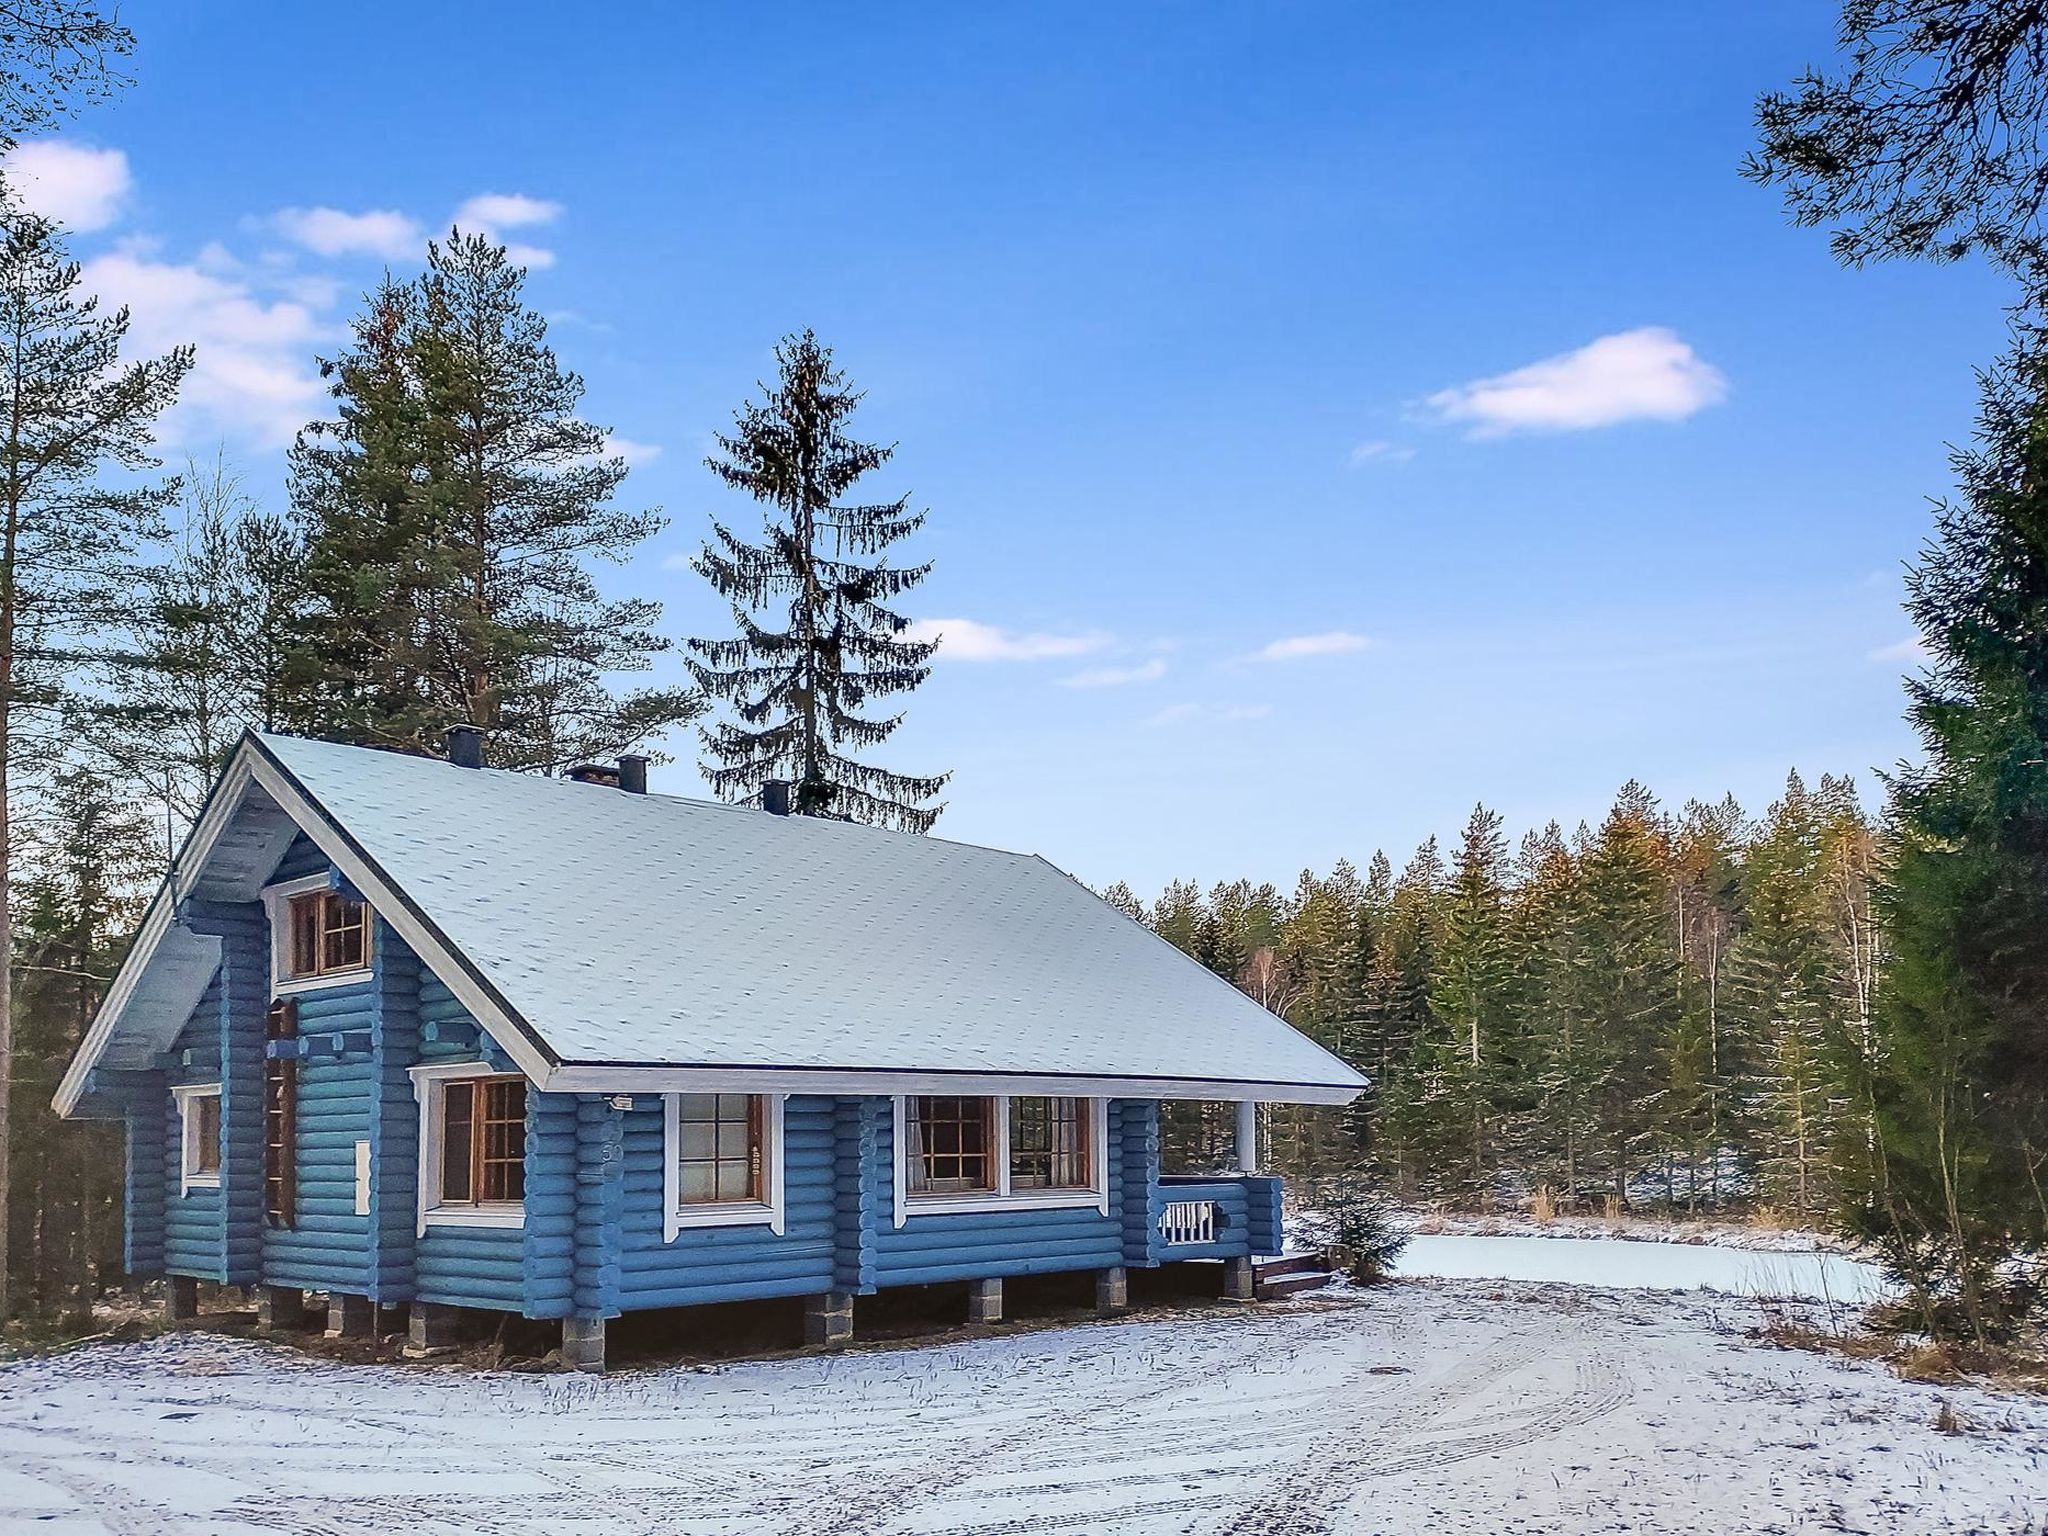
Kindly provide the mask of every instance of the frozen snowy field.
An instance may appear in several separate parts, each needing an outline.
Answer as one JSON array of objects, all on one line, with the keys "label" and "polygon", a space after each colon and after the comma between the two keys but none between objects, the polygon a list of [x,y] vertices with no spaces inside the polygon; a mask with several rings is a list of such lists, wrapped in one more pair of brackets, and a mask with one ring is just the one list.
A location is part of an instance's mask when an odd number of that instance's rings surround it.
[{"label": "frozen snowy field", "polygon": [[1934,1431],[1940,1391],[1896,1382],[1879,1367],[1763,1348],[1741,1338],[1754,1307],[1723,1298],[1464,1281],[1400,1283],[1351,1300],[1017,1333],[950,1345],[596,1379],[332,1366],[261,1344],[191,1334],[0,1368],[0,1530],[60,1533],[327,1533],[859,1533],[1381,1533],[2024,1532],[2048,1529],[2048,1402],[1950,1392],[1966,1432]]}]

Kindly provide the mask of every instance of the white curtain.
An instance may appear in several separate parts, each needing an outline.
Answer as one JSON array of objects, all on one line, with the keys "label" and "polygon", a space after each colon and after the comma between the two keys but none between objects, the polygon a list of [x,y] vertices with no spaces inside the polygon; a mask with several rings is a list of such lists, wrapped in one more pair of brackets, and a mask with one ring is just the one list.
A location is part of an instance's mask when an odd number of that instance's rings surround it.
[{"label": "white curtain", "polygon": [[926,1174],[920,1122],[918,1114],[919,1099],[913,1095],[905,1098],[903,1119],[904,1137],[904,1165],[908,1190],[923,1190],[926,1184]]}]

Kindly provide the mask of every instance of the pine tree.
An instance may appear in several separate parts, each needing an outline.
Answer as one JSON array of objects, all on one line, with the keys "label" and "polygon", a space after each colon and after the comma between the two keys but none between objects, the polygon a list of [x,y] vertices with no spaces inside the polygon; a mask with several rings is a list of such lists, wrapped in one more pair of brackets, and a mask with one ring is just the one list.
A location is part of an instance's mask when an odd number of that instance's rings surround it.
[{"label": "pine tree", "polygon": [[1875,1016],[1876,991],[1885,963],[1883,936],[1875,908],[1875,892],[1882,853],[1878,835],[1862,808],[1851,778],[1824,774],[1814,795],[1819,834],[1822,923],[1829,960],[1831,995],[1830,1070],[1842,1103],[1833,1161],[1838,1186],[1845,1191],[1874,1189],[1877,1179],[1874,1085],[1881,1063]]},{"label": "pine tree", "polygon": [[321,735],[418,752],[437,752],[449,724],[482,725],[491,762],[545,771],[631,747],[702,711],[689,691],[658,687],[615,696],[605,677],[644,669],[668,643],[653,632],[658,604],[601,597],[588,562],[619,560],[663,525],[658,513],[619,510],[613,503],[628,470],[603,429],[578,418],[583,380],[562,368],[546,341],[546,321],[524,301],[525,274],[498,244],[459,232],[429,247],[427,272],[410,285],[386,281],[355,325],[355,348],[327,365],[340,418],[308,426],[292,450],[292,499],[310,528],[308,612],[292,672],[311,700],[304,726]]},{"label": "pine tree", "polygon": [[181,480],[178,522],[169,559],[145,572],[123,651],[111,659],[109,697],[92,725],[96,749],[163,806],[166,859],[197,810],[244,729],[278,730],[290,708],[286,680],[289,632],[298,618],[303,594],[304,540],[296,524],[259,508],[224,459],[208,464],[189,462]]},{"label": "pine tree", "polygon": [[189,348],[139,363],[121,361],[128,312],[101,313],[96,300],[78,296],[80,269],[67,255],[52,223],[8,208],[0,244],[0,549],[0,1321],[8,1315],[9,1094],[12,1077],[12,913],[9,889],[16,803],[29,786],[20,771],[29,760],[52,761],[55,753],[33,750],[33,737],[75,693],[81,651],[116,621],[138,541],[157,531],[170,490],[139,479],[153,469],[152,428],[192,364]]},{"label": "pine tree", "polygon": [[1675,830],[1672,858],[1673,929],[1678,949],[1679,1019],[1670,1050],[1664,1138],[1671,1155],[1683,1165],[1687,1208],[1723,1199],[1723,1166],[1739,1138],[1740,1118],[1735,1112],[1749,1064],[1739,1032],[1731,1030],[1727,996],[1729,959],[1740,925],[1741,875],[1748,822],[1732,796],[1712,805],[1688,801]]},{"label": "pine tree", "polygon": [[4,10],[4,52],[0,52],[0,151],[13,146],[23,134],[51,128],[87,104],[106,98],[127,81],[117,71],[117,62],[133,52],[133,33],[99,8],[73,0],[10,0]]},{"label": "pine tree", "polygon": [[701,688],[732,706],[734,716],[703,731],[705,775],[721,798],[747,798],[773,777],[793,781],[795,810],[927,832],[944,807],[925,804],[941,792],[950,775],[912,776],[881,768],[852,754],[883,744],[904,718],[865,713],[870,702],[908,692],[926,679],[937,642],[906,637],[908,622],[892,605],[926,576],[930,564],[891,568],[885,552],[922,526],[906,496],[881,504],[842,501],[861,477],[887,463],[895,450],[854,440],[844,429],[861,398],[808,329],[777,346],[777,385],[738,413],[734,433],[717,438],[724,455],[706,461],[720,479],[760,501],[766,510],[762,542],[746,542],[719,522],[694,566],[732,606],[736,638],[691,640],[689,666]]},{"label": "pine tree", "polygon": [[1126,883],[1119,880],[1099,893],[1104,902],[1124,915],[1141,924],[1149,920],[1143,903]]}]

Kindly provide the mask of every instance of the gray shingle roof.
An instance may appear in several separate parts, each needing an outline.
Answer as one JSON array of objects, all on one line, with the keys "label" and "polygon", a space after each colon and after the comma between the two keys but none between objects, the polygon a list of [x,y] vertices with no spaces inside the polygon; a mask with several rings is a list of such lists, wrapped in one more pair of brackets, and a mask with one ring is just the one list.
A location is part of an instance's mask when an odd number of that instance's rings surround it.
[{"label": "gray shingle roof", "polygon": [[1365,1082],[1336,1058],[1040,858],[928,837],[662,795],[651,795],[291,738],[261,737],[261,744],[565,1064],[811,1069],[1192,1080],[1308,1089],[1320,1098],[1347,1097]]}]

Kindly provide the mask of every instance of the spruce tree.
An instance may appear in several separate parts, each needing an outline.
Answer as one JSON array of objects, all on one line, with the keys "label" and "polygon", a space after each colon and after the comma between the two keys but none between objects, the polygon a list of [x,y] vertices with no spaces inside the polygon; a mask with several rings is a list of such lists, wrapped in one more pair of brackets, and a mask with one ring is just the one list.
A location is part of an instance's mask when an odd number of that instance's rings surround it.
[{"label": "spruce tree", "polygon": [[892,568],[885,553],[920,528],[924,514],[910,512],[908,495],[877,504],[843,500],[859,480],[891,459],[894,447],[861,443],[844,430],[860,399],[814,334],[805,329],[777,346],[778,380],[759,403],[747,403],[707,464],[725,483],[764,504],[761,540],[751,543],[718,521],[694,566],[732,606],[736,637],[690,639],[688,664],[701,689],[731,706],[732,716],[703,730],[705,777],[723,799],[752,797],[771,778],[794,782],[794,810],[926,832],[944,807],[930,804],[951,775],[919,776],[890,771],[854,755],[885,743],[904,716],[868,713],[872,702],[908,692],[925,680],[937,643],[907,637],[908,620],[893,605],[927,575],[929,564]]},{"label": "spruce tree", "polygon": [[1415,1047],[1410,1069],[1419,1084],[1414,1113],[1416,1150],[1428,1158],[1447,1187],[1464,1187],[1486,1200],[1492,1184],[1496,1087],[1506,1076],[1505,1050],[1512,1016],[1514,977],[1507,932],[1506,847],[1498,814],[1477,806],[1463,833],[1440,910],[1439,939],[1428,981],[1429,1021]]},{"label": "spruce tree", "polygon": [[78,291],[80,274],[50,221],[6,207],[0,243],[0,1321],[8,1315],[8,1169],[13,927],[9,889],[16,805],[31,784],[22,769],[57,756],[36,738],[78,694],[79,669],[107,630],[118,622],[140,540],[158,532],[171,489],[149,481],[153,427],[193,362],[189,347],[146,361],[124,362],[121,355],[129,320],[126,309],[108,313]]},{"label": "spruce tree", "polygon": [[1581,860],[1581,904],[1574,980],[1579,1028],[1572,1092],[1581,1096],[1580,1113],[1593,1109],[1597,1127],[1591,1148],[1596,1172],[1619,1200],[1628,1199],[1630,1178],[1654,1155],[1654,1114],[1669,1038],[1678,1018],[1677,955],[1669,923],[1667,853],[1663,823],[1646,788],[1628,782]]},{"label": "spruce tree", "polygon": [[689,690],[657,688],[614,694],[610,675],[645,670],[668,643],[653,631],[660,607],[648,600],[604,598],[591,572],[592,560],[618,561],[663,525],[659,513],[615,506],[628,466],[608,448],[607,431],[578,417],[584,382],[561,367],[546,339],[546,322],[524,299],[525,272],[491,239],[458,232],[429,246],[427,272],[410,284],[385,283],[355,324],[355,348],[328,364],[339,419],[309,425],[293,449],[293,500],[310,527],[308,615],[295,669],[310,697],[311,730],[369,744],[433,753],[452,723],[482,725],[489,759],[502,766],[548,771],[627,749],[702,711]]},{"label": "spruce tree", "polygon": [[1909,686],[1910,716],[1924,748],[1924,762],[1903,767],[1893,781],[1894,863],[1879,903],[1893,950],[1878,1000],[1878,1042],[1872,1066],[1878,1183],[1855,1212],[1862,1228],[1885,1243],[1895,1266],[1914,1281],[1927,1327],[1992,1335],[2009,1330],[2035,1294],[2005,1270],[2012,1254],[2048,1246],[2048,994],[2048,516],[2048,336],[2032,325],[2019,327],[2008,359],[1985,375],[1975,446],[1955,456],[1961,494],[1938,509],[1938,530],[1909,575],[1910,610],[1934,659]]},{"label": "spruce tree", "polygon": [[13,1129],[19,1268],[23,1284],[22,1309],[58,1317],[74,1331],[88,1331],[98,1277],[121,1270],[122,1132],[117,1124],[60,1122],[49,1104],[64,1070],[83,1039],[162,862],[148,828],[122,783],[75,760],[54,772],[31,820],[19,828],[22,901],[16,933],[15,1003],[20,1015],[14,1076],[24,1095]]},{"label": "spruce tree", "polygon": [[1393,888],[1383,939],[1383,957],[1379,968],[1381,1024],[1389,1068],[1377,1097],[1377,1163],[1402,1195],[1413,1193],[1428,1172],[1420,1157],[1430,1086],[1414,1066],[1414,1044],[1430,1026],[1429,986],[1440,938],[1445,871],[1436,838],[1426,839],[1404,867]]},{"label": "spruce tree", "polygon": [[1768,809],[1749,848],[1744,880],[1745,927],[1731,965],[1731,989],[1745,1018],[1757,1070],[1751,1107],[1759,1191],[1765,1199],[1810,1218],[1835,1207],[1835,1193],[1830,1176],[1841,1101],[1829,1046],[1834,999],[1826,937],[1819,829],[1812,800],[1797,773],[1789,777],[1784,796]]}]

